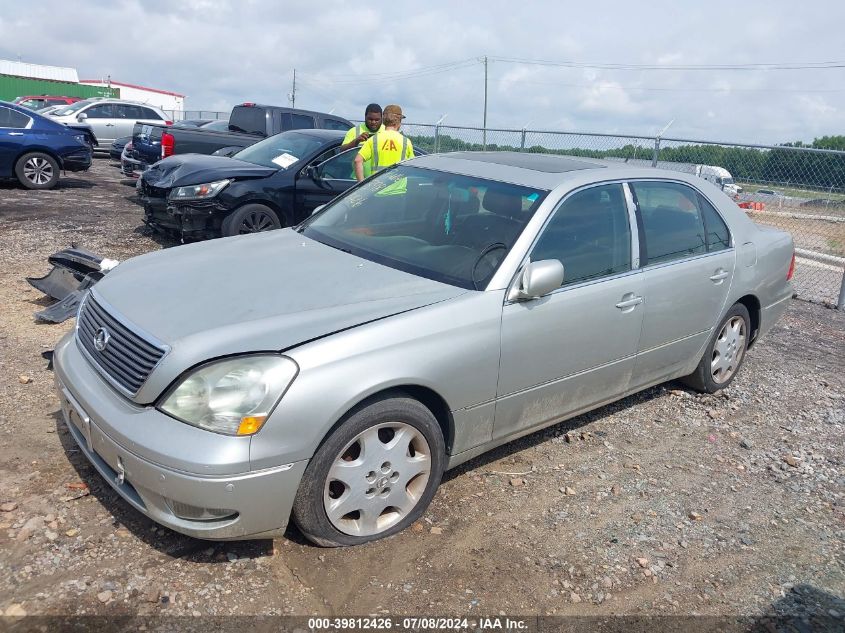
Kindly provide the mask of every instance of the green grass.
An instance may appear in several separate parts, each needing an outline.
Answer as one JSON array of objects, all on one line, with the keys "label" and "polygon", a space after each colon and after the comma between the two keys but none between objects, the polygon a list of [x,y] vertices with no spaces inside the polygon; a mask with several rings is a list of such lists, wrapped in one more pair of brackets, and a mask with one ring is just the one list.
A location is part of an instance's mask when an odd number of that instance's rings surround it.
[{"label": "green grass", "polygon": [[828,193],[827,191],[811,190],[781,186],[764,184],[739,182],[738,184],[743,188],[743,194],[752,194],[756,193],[758,189],[768,189],[779,193],[785,196],[803,198],[828,200],[832,203],[845,201],[845,194],[839,193]]}]

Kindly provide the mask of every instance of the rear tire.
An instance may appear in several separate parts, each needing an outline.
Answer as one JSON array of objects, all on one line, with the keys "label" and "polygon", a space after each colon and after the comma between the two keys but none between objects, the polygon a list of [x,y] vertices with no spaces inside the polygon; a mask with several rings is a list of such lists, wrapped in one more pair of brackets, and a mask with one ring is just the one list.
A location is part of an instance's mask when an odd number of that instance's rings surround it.
[{"label": "rear tire", "polygon": [[57,184],[59,177],[59,166],[57,161],[50,155],[40,152],[32,152],[22,155],[15,165],[15,174],[21,185],[28,189],[39,190],[52,189]]},{"label": "rear tire", "polygon": [[695,371],[681,380],[693,389],[700,392],[713,393],[727,387],[735,378],[745,358],[750,334],[750,316],[744,304],[736,303],[728,312],[720,322],[708,343],[703,356]]},{"label": "rear tire", "polygon": [[252,203],[241,206],[227,216],[223,221],[221,227],[221,232],[224,237],[261,232],[282,228],[282,223],[277,213],[265,205]]},{"label": "rear tire", "polygon": [[441,428],[432,412],[419,401],[404,396],[378,401],[351,412],[318,449],[306,468],[294,501],[293,518],[302,533],[315,544],[326,547],[357,545],[396,534],[419,519],[431,501],[441,480],[446,462],[445,444]]}]

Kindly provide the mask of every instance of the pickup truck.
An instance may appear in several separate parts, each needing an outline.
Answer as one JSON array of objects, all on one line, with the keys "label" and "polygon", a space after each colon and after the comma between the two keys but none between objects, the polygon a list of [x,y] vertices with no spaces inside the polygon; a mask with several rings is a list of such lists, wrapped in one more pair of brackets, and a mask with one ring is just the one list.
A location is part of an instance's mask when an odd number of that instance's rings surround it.
[{"label": "pickup truck", "polygon": [[136,124],[133,130],[131,150],[126,152],[126,160],[123,164],[123,172],[142,172],[155,162],[168,156],[188,153],[230,155],[265,138],[291,129],[325,129],[346,131],[354,125],[344,118],[319,112],[250,103],[244,103],[233,108],[228,123],[228,131],[216,131],[200,128],[183,128],[151,124]]}]

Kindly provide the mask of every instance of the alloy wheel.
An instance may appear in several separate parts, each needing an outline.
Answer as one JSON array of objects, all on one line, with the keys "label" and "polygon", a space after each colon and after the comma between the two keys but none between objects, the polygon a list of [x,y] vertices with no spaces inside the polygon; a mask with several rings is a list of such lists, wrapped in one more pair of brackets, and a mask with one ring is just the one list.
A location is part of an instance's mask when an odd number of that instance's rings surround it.
[{"label": "alloy wheel", "polygon": [[323,496],[326,514],[333,527],[346,534],[356,536],[371,536],[387,530],[413,511],[426,489],[431,473],[432,462],[431,450],[423,434],[415,427],[402,422],[391,422],[370,427],[357,435],[340,453],[334,461],[326,478]]},{"label": "alloy wheel", "polygon": [[272,218],[266,213],[259,211],[254,211],[247,214],[242,221],[239,232],[241,234],[255,233],[273,229],[275,225]]},{"label": "alloy wheel", "polygon": [[746,321],[740,316],[733,316],[724,325],[720,331],[714,343],[711,364],[711,376],[716,384],[722,384],[730,380],[738,368],[746,348]]},{"label": "alloy wheel", "polygon": [[23,172],[26,179],[36,185],[43,185],[48,183],[53,177],[53,168],[49,161],[37,156],[29,158],[24,164]]}]

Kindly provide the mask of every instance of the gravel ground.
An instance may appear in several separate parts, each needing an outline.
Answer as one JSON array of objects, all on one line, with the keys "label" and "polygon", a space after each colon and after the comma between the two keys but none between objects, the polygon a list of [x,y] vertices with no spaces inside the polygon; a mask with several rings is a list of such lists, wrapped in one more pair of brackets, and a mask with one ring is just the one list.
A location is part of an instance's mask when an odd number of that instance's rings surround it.
[{"label": "gravel ground", "polygon": [[28,192],[9,185],[0,185],[0,455],[0,612],[7,614],[456,614],[683,614],[750,615],[800,612],[838,618],[845,616],[845,313],[795,300],[779,325],[750,352],[741,375],[728,390],[712,396],[699,396],[675,384],[662,385],[506,446],[449,473],[424,519],[396,537],[357,548],[328,550],[310,546],[292,527],[282,540],[224,544],[199,541],[160,528],[123,502],[77,451],[60,418],[51,375],[41,357],[73,324],[36,324],[31,313],[48,303],[22,279],[47,272],[46,256],[72,242],[118,260],[167,245],[141,231],[141,209],[131,201],[134,191],[107,160],[98,159],[90,172],[68,178],[53,192]]}]

